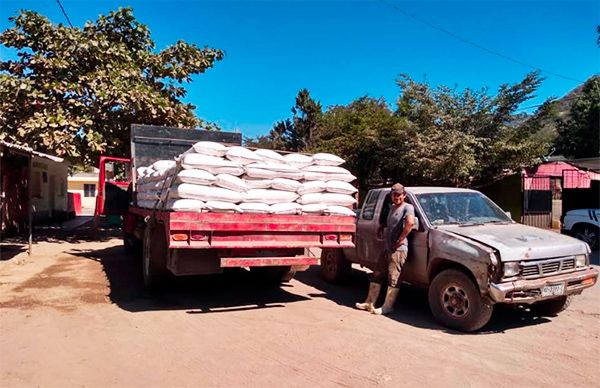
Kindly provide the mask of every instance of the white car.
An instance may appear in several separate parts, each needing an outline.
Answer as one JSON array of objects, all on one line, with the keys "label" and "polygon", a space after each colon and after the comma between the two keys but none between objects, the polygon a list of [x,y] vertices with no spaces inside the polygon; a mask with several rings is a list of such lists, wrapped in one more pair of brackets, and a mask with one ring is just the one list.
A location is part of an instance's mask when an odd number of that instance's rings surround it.
[{"label": "white car", "polygon": [[599,245],[600,209],[576,209],[567,212],[564,218],[562,232],[572,236],[587,243],[592,250],[597,250]]}]

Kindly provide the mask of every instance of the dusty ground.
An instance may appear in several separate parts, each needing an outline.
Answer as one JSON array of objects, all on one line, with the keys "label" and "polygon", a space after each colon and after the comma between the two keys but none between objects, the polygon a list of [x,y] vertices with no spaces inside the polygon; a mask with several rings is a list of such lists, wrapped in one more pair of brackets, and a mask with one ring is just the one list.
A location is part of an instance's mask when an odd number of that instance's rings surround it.
[{"label": "dusty ground", "polygon": [[387,386],[489,386],[512,387],[598,386],[600,374],[600,285],[576,298],[570,308],[557,318],[538,318],[525,311],[498,309],[484,333],[465,335],[446,330],[433,322],[422,291],[403,286],[396,313],[389,317],[379,317],[351,308],[354,302],[363,298],[367,287],[365,272],[356,269],[350,284],[332,287],[319,279],[317,267],[302,273],[288,285],[276,289],[262,288],[248,272],[235,271],[218,276],[179,279],[166,294],[154,295],[143,292],[137,261],[123,254],[120,240],[105,235],[102,242],[94,242],[83,236],[36,243],[33,257],[28,257],[18,245],[3,243],[0,264],[0,379],[2,387],[151,387],[174,386],[274,387]]}]

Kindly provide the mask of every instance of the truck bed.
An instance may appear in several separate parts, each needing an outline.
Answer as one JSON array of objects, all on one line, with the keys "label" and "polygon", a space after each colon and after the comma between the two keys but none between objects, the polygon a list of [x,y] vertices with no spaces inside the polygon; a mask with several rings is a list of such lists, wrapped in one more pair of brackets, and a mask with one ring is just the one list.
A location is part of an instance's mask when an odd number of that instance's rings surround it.
[{"label": "truck bed", "polygon": [[[302,248],[316,247],[325,248],[354,248],[354,238],[356,230],[355,217],[347,216],[300,215],[238,214],[232,213],[155,211],[156,220],[164,223],[170,248],[213,249],[257,248],[261,249]],[[141,217],[150,216],[154,210],[131,206],[130,212]]]}]

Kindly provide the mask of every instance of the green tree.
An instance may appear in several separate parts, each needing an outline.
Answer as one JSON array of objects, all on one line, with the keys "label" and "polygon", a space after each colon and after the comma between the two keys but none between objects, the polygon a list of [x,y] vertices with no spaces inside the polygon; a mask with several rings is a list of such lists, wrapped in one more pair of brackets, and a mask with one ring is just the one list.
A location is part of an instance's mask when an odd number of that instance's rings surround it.
[{"label": "green tree", "polygon": [[550,100],[543,104],[534,115],[518,119],[516,112],[520,105],[533,97],[542,80],[537,73],[529,73],[520,83],[501,85],[496,96],[489,96],[486,89],[476,91],[469,89],[460,92],[443,86],[432,89],[425,83],[417,83],[404,74],[398,81],[401,91],[396,114],[410,122],[409,139],[412,160],[404,164],[416,174],[406,173],[409,182],[432,184],[446,184],[465,186],[493,179],[521,167],[532,165],[547,153],[553,139],[551,135],[543,131],[543,122],[553,115],[552,104]]},{"label": "green tree", "polygon": [[304,151],[312,146],[312,138],[314,133],[318,126],[323,114],[321,104],[310,96],[310,92],[306,89],[301,89],[296,97],[295,104],[291,110],[293,115],[291,119],[285,119],[277,122],[267,136],[259,136],[256,138],[246,138],[244,143],[248,146],[276,149],[290,151]]},{"label": "green tree", "polygon": [[193,75],[202,73],[223,57],[223,51],[206,47],[202,48],[180,41],[156,53],[149,29],[135,19],[131,8],[121,8],[79,28],[53,24],[46,17],[31,11],[22,11],[15,17],[9,18],[15,25],[0,34],[0,43],[17,50],[18,59],[0,62],[0,138],[17,143],[29,145],[35,149],[65,156],[75,164],[95,164],[98,154],[128,155],[129,127],[131,123],[192,127],[205,126],[203,122],[194,116],[194,106],[180,101],[187,94],[181,84],[190,82]]},{"label": "green tree", "polygon": [[557,121],[558,138],[556,140],[556,151],[561,154],[568,157],[577,158],[596,157],[600,156],[600,76],[594,76],[585,83],[581,91],[577,96],[568,113]]}]

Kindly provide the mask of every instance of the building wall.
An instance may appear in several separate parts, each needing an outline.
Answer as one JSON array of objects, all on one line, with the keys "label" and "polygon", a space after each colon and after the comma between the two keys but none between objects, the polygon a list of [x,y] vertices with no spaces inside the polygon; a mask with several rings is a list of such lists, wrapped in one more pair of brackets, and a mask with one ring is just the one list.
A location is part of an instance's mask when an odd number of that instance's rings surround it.
[{"label": "building wall", "polygon": [[32,162],[31,181],[33,212],[33,218],[35,222],[43,222],[53,217],[64,217],[67,210],[67,187],[68,165],[66,162],[57,162],[44,158],[33,156]]},{"label": "building wall", "polygon": [[95,208],[96,196],[87,197],[85,196],[84,187],[85,184],[91,184],[95,185],[95,192],[97,193],[98,188],[97,185],[97,179],[89,178],[83,178],[79,179],[76,177],[69,177],[68,184],[68,192],[72,193],[76,193],[80,195],[81,199],[82,214],[89,215],[93,214]]}]

